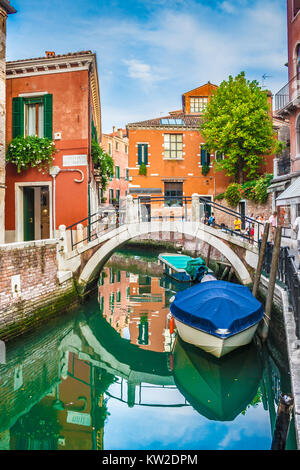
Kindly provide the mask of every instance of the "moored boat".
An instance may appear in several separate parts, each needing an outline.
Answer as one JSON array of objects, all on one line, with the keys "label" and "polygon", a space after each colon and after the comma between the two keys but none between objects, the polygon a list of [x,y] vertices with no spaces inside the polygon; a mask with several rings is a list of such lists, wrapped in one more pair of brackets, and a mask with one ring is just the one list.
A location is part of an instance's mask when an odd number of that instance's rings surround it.
[{"label": "moored boat", "polygon": [[219,358],[239,347],[250,343],[264,314],[262,305],[252,294],[248,287],[223,281],[216,280],[209,282],[202,282],[176,294],[170,308],[179,336],[186,342],[194,345]]},{"label": "moored boat", "polygon": [[193,258],[189,256],[181,254],[173,253],[163,253],[158,256],[160,263],[164,265],[165,270],[165,274],[171,278],[177,281],[184,282],[200,282],[204,276],[208,274],[212,277],[213,273],[206,265],[205,262],[201,257]]}]

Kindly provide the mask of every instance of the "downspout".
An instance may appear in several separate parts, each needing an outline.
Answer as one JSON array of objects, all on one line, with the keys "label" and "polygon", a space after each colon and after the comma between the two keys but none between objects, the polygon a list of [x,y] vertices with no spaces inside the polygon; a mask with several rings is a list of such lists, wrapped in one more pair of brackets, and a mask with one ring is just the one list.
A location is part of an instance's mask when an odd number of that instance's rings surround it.
[{"label": "downspout", "polygon": [[91,212],[90,203],[90,194],[91,174],[92,170],[91,169],[92,164],[91,151],[91,72],[92,64],[89,65],[88,76],[88,236],[90,241],[90,221]]}]

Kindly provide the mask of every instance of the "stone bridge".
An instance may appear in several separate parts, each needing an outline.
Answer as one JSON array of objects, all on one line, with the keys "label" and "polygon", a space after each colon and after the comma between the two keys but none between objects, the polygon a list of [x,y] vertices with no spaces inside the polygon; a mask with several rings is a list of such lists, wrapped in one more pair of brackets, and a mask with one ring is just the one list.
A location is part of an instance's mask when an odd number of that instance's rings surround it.
[{"label": "stone bridge", "polygon": [[118,226],[113,226],[106,230],[100,227],[99,231],[94,230],[91,242],[87,240],[77,243],[70,249],[67,232],[64,226],[60,226],[60,245],[58,258],[60,276],[73,276],[76,280],[80,294],[84,294],[89,290],[89,286],[97,279],[101,269],[113,252],[130,240],[150,234],[167,234],[177,233],[206,243],[221,253],[232,267],[241,283],[245,285],[251,285],[254,271],[257,265],[258,257],[258,243],[252,243],[236,234],[206,225],[200,221],[199,199],[193,194],[190,214],[189,216],[176,221],[172,218],[146,221],[139,214],[135,203],[131,196],[127,196],[125,216],[123,222]]}]

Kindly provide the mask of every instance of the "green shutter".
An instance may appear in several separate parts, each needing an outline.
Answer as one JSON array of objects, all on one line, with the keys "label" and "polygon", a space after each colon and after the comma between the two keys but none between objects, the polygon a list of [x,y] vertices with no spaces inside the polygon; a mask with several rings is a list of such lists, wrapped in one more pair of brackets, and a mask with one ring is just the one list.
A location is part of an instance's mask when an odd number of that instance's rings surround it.
[{"label": "green shutter", "polygon": [[144,144],[144,162],[146,166],[148,163],[148,145],[146,144]]},{"label": "green shutter", "polygon": [[24,137],[24,99],[21,97],[16,97],[18,98],[13,98],[13,130],[12,128],[13,138],[14,138],[20,135]]},{"label": "green shutter", "polygon": [[53,136],[53,95],[51,94],[46,94],[48,95],[44,95],[44,137],[46,137],[52,140]]},{"label": "green shutter", "polygon": [[206,164],[209,165],[210,165],[210,154],[207,150],[206,152]]},{"label": "green shutter", "polygon": [[138,144],[138,164],[141,165],[143,163],[142,158],[142,144]]},{"label": "green shutter", "polygon": [[201,145],[201,164],[203,167],[206,163],[206,150],[205,150],[203,145]]}]

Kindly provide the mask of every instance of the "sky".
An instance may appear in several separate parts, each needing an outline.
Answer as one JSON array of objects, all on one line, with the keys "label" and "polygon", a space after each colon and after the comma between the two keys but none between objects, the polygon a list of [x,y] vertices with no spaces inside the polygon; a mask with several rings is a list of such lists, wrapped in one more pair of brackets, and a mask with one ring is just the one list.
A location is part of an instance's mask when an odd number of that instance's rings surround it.
[{"label": "sky", "polygon": [[274,94],[288,81],[287,66],[286,0],[11,0],[11,4],[16,8],[17,14],[9,16],[7,27],[7,60],[13,60],[44,56],[46,50],[52,50],[59,54],[84,50],[91,50],[97,54],[102,116],[102,129],[105,133],[113,131],[111,126],[124,127],[129,123],[166,115],[173,110],[181,109],[181,94],[209,82],[218,85],[230,75],[235,76],[243,70],[249,80],[255,80]]}]

